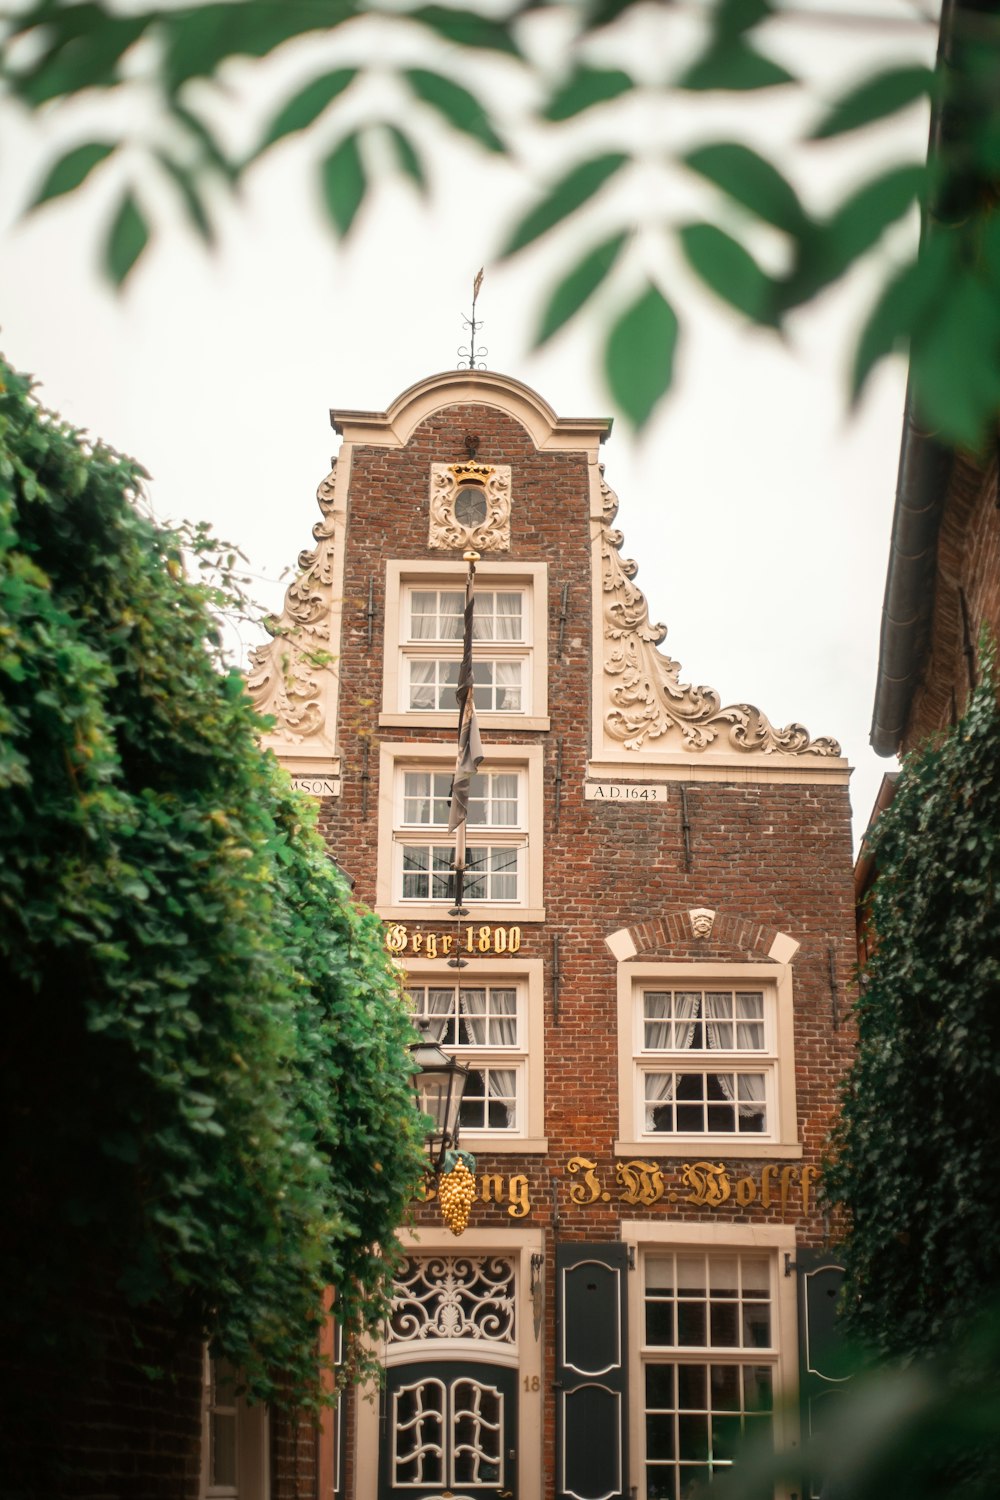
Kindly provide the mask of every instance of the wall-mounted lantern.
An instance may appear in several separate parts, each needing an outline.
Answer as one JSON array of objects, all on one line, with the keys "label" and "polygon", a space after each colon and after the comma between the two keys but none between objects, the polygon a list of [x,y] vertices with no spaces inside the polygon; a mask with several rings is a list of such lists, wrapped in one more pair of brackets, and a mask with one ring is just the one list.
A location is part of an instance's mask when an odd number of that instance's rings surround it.
[{"label": "wall-mounted lantern", "polygon": [[434,1123],[426,1135],[430,1170],[436,1175],[442,1171],[448,1151],[457,1151],[460,1129],[459,1116],[465,1085],[469,1072],[468,1066],[447,1055],[437,1043],[429,1040],[426,1034],[427,1020],[422,1018],[415,1023],[423,1034],[418,1042],[411,1045],[410,1051],[414,1069],[413,1088],[418,1109],[430,1116]]}]

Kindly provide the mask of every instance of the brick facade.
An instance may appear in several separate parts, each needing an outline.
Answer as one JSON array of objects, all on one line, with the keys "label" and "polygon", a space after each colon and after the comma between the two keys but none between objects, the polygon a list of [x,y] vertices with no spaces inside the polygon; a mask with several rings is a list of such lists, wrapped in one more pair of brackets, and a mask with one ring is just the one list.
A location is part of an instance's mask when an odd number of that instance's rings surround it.
[{"label": "brick facade", "polygon": [[[689,1473],[643,1449],[642,1384],[657,1356],[640,1337],[642,1290],[686,1246],[711,1257],[759,1246],[768,1260],[773,1317],[784,1320],[772,1365],[783,1391],[795,1388],[794,1259],[835,1244],[837,1231],[817,1194],[818,1167],[851,1043],[847,1022],[854,951],[847,768],[834,751],[796,750],[760,736],[751,750],[719,732],[703,752],[687,749],[681,731],[643,737],[635,750],[605,731],[607,680],[624,681],[603,601],[616,585],[600,555],[602,489],[596,454],[607,423],[559,423],[534,394],[503,378],[462,372],[415,386],[386,415],[347,413],[336,418],[345,440],[316,537],[332,536],[340,556],[304,558],[317,582],[314,622],[328,593],[333,621],[331,681],[304,686],[297,702],[260,700],[278,718],[274,746],[291,771],[322,792],[319,821],[332,853],[355,883],[355,895],[382,913],[413,983],[468,986],[513,976],[542,975],[527,1002],[541,1007],[541,1056],[526,1059],[533,1090],[544,1080],[541,1139],[466,1132],[464,1143],[476,1152],[480,1194],[464,1240],[450,1239],[433,1198],[414,1210],[413,1255],[510,1255],[517,1266],[518,1343],[503,1355],[517,1375],[519,1439],[498,1486],[469,1492],[548,1500],[571,1489],[560,1423],[574,1420],[558,1403],[566,1341],[569,1307],[571,1247],[629,1246],[628,1323],[622,1378],[631,1377],[619,1481],[645,1500]],[[426,584],[439,564],[444,587],[462,587],[461,552],[429,545],[429,489],[432,464],[462,464],[472,454],[479,465],[511,467],[510,548],[483,552],[478,568],[487,589],[542,563],[546,582],[548,728],[527,729],[480,714],[488,770],[491,746],[525,747],[525,761],[497,760],[541,781],[541,821],[527,828],[527,844],[543,854],[544,873],[528,904],[545,915],[519,918],[517,904],[473,902],[457,934],[445,900],[404,913],[397,866],[400,765],[453,766],[454,715],[408,725],[405,712],[385,712],[383,683],[398,665],[398,623],[386,617],[389,568]],[[643,987],[777,986],[776,1023],[794,1043],[794,1080],[788,1081],[788,1055],[773,1063],[765,1138],[662,1135],[622,1094],[649,1085],[634,1053],[632,975],[638,1004]],[[359,1500],[448,1489],[393,1487],[386,1448],[392,1415],[353,1398],[342,1417],[346,1430],[345,1494]],[[431,1342],[387,1352],[398,1385],[416,1354],[452,1372],[484,1348]],[[465,968],[450,971],[442,949],[447,937],[475,949]],[[710,930],[697,937],[691,912],[711,912]],[[302,589],[286,624],[305,620]],[[301,703],[310,697],[325,713],[307,720]],[[655,563],[647,558],[642,583],[655,587]],[[749,1369],[747,1352],[730,1355],[733,1369]],[[279,1479],[275,1494],[306,1494]],[[781,1133],[776,1093],[785,1088]]]},{"label": "brick facade", "polygon": [[30,1364],[6,1369],[3,1408],[0,1417],[0,1451],[5,1456],[0,1492],[11,1500],[37,1496],[83,1500],[197,1500],[202,1429],[201,1392],[202,1355],[200,1342],[136,1311],[115,1295],[102,1295],[90,1287],[88,1294],[91,1307],[90,1336],[85,1347],[38,1348]]}]

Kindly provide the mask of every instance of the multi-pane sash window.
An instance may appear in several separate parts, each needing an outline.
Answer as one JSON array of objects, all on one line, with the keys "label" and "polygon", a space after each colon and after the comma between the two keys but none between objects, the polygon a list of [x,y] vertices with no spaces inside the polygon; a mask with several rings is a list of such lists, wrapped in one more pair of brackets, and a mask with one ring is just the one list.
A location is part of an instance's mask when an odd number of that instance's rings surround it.
[{"label": "multi-pane sash window", "polygon": [[714,989],[644,989],[639,996],[639,1095],[643,1134],[746,1136],[770,1134],[775,1060],[770,1039],[773,1026],[771,997],[764,990]]},{"label": "multi-pane sash window", "polygon": [[408,987],[416,1016],[424,1020],[427,1039],[461,1054],[470,1067],[461,1109],[460,1122],[462,1130],[517,1131],[523,1128],[520,1117],[523,1088],[524,1023],[521,1011],[521,995],[516,985],[457,986],[444,984]]},{"label": "multi-pane sash window", "polygon": [[213,1496],[237,1496],[237,1433],[238,1415],[236,1391],[236,1373],[230,1362],[221,1357],[209,1357],[210,1390],[208,1412],[208,1493]]},{"label": "multi-pane sash window", "polygon": [[765,1253],[740,1254],[734,1251],[655,1251],[644,1256],[643,1378],[646,1500],[681,1500],[731,1465],[735,1449],[748,1432],[770,1428],[777,1363],[777,1348],[773,1317],[772,1262]]},{"label": "multi-pane sash window", "polygon": [[[496,903],[515,903],[519,898],[520,852],[518,848],[470,845],[468,849],[463,894],[464,900]],[[456,891],[453,867],[454,845],[408,844],[402,845],[402,900],[444,901],[452,899]]]},{"label": "multi-pane sash window", "polygon": [[[480,773],[473,776],[469,796],[467,820],[469,826],[516,828],[520,826],[520,773],[514,772]],[[447,827],[449,817],[452,777],[451,772],[405,771],[403,781],[403,824],[407,826]]]},{"label": "multi-pane sash window", "polygon": [[[409,593],[409,639],[413,641],[462,641],[464,633],[465,589],[413,589]],[[495,590],[476,588],[473,623],[473,640],[522,643],[525,639],[524,610],[524,594],[522,590]]]},{"label": "multi-pane sash window", "polygon": [[[464,895],[470,901],[513,903],[519,901],[524,851],[523,826],[523,772],[483,772],[473,776],[469,799],[467,824],[469,837]],[[448,900],[454,895],[454,842],[413,839],[411,829],[448,829],[452,773],[426,770],[405,770],[402,775],[401,842],[401,896],[403,900]],[[481,836],[493,830],[494,838]]]},{"label": "multi-pane sash window", "polygon": [[[483,658],[477,655],[473,662],[473,698],[477,712],[522,712],[524,661]],[[417,711],[444,711],[457,712],[457,690],[460,667],[459,660],[411,658],[408,662],[408,708]]]},{"label": "multi-pane sash window", "polygon": [[[465,589],[413,588],[406,595],[404,638],[403,708],[414,711],[457,712],[456,693],[464,628]],[[473,655],[474,703],[479,713],[524,713],[527,709],[528,672],[526,595],[523,589],[481,589],[476,590],[473,626],[474,650]]]}]

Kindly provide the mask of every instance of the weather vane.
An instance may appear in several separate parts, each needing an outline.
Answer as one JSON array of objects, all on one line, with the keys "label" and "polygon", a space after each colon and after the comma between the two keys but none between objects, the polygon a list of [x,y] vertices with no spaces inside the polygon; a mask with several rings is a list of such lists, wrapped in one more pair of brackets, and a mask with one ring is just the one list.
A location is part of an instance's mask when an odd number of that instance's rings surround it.
[{"label": "weather vane", "polygon": [[476,347],[477,332],[483,327],[483,322],[476,319],[476,307],[478,296],[482,286],[485,271],[481,267],[474,280],[471,318],[463,317],[463,324],[470,332],[470,339],[468,347],[460,347],[458,351],[459,357],[458,369],[486,369],[484,360],[489,350],[485,347]]}]

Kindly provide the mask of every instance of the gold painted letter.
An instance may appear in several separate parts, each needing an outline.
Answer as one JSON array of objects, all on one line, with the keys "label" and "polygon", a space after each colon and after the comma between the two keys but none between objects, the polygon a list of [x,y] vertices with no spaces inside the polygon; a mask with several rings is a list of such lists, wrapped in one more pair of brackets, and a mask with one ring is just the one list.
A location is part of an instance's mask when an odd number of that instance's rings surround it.
[{"label": "gold painted letter", "polygon": [[510,1176],[508,1188],[509,1206],[507,1211],[509,1216],[518,1218],[526,1216],[530,1210],[530,1205],[528,1193],[528,1178],[523,1175]]}]

